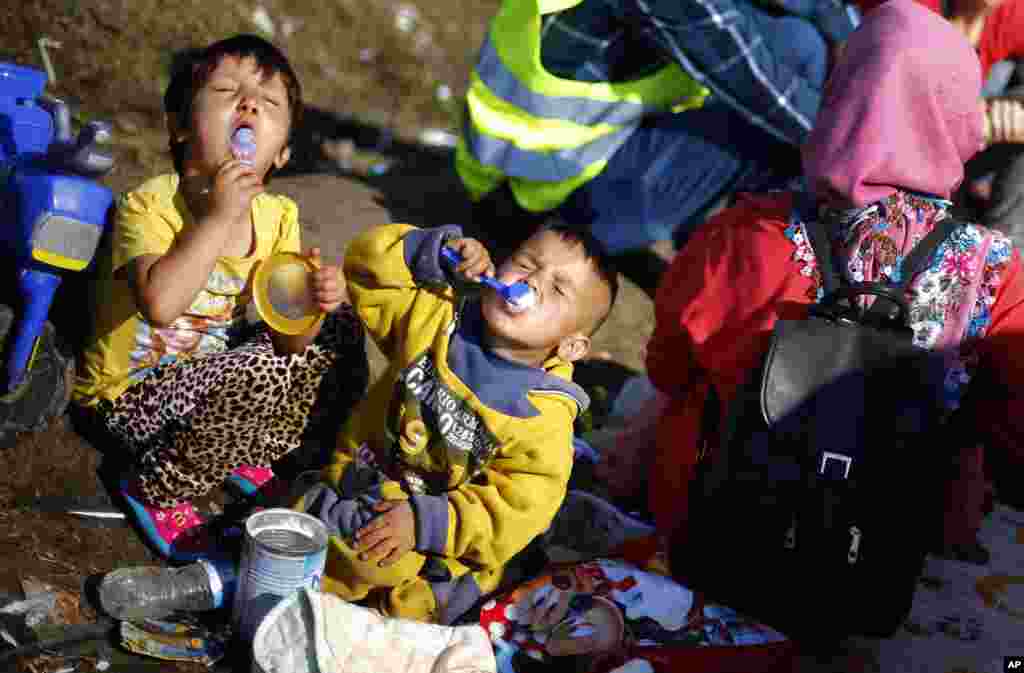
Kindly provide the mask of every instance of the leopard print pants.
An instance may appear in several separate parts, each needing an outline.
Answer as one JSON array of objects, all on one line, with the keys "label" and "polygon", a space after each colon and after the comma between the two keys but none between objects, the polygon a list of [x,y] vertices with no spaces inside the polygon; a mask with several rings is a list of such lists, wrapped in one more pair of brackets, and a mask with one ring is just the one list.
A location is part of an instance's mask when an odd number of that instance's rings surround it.
[{"label": "leopard print pants", "polygon": [[266,466],[299,446],[314,406],[344,418],[365,392],[369,376],[363,328],[352,308],[347,305],[327,317],[316,340],[302,354],[278,355],[266,329],[239,345],[224,351],[160,366],[100,411],[107,429],[137,456],[142,496],[152,504],[164,509],[201,496],[220,485],[240,465]]}]

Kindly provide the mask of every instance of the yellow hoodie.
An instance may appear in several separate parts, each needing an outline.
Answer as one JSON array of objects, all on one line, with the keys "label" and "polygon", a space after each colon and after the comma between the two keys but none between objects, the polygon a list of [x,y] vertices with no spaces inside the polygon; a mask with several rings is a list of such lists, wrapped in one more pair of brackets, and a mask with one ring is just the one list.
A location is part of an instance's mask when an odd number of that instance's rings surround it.
[{"label": "yellow hoodie", "polygon": [[[444,241],[462,235],[456,226],[425,230],[399,224],[376,227],[353,241],[343,264],[352,302],[371,336],[389,359],[391,366],[351,415],[340,435],[339,448],[325,475],[341,497],[410,498],[416,518],[416,549],[394,567],[398,575],[382,579],[379,569],[361,568],[346,541],[355,531],[338,527],[330,550],[324,587],[357,601],[381,581],[393,587],[383,608],[398,616],[450,623],[480,596],[498,586],[502,566],[548,528],[564,497],[572,465],[573,421],[589,404],[584,391],[571,382],[572,364],[553,356],[539,368],[511,362],[488,351],[484,338],[486,328],[477,299],[457,294],[439,256]],[[360,454],[380,468],[376,484],[366,492],[352,493],[361,464]],[[356,529],[369,518],[365,512],[347,527]]]}]

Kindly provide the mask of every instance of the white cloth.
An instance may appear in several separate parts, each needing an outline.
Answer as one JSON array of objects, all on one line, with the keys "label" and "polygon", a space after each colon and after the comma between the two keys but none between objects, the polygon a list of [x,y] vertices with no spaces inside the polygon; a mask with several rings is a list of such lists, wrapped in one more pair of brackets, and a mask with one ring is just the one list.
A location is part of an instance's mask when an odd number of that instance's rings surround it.
[{"label": "white cloth", "polygon": [[489,638],[479,625],[449,627],[384,617],[371,610],[347,603],[334,595],[304,588],[278,605],[261,624],[254,639],[254,671],[258,673],[496,673],[496,663]]}]

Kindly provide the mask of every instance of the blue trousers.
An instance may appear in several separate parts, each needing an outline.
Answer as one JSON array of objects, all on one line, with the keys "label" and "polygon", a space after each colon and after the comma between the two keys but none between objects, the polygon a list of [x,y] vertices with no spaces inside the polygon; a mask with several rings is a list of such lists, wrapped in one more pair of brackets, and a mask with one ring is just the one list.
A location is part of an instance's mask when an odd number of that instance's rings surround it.
[{"label": "blue trousers", "polygon": [[[567,222],[587,226],[615,254],[644,247],[655,241],[673,239],[680,248],[713,204],[728,191],[754,191],[778,187],[800,173],[798,148],[783,143],[746,120],[726,104],[711,97],[702,108],[648,119],[612,157],[603,173],[579,188],[557,210]],[[799,74],[822,87],[826,76],[828,52],[825,40],[811,22],[792,16],[772,16],[746,3],[737,4],[763,27],[763,34],[772,49]]]}]

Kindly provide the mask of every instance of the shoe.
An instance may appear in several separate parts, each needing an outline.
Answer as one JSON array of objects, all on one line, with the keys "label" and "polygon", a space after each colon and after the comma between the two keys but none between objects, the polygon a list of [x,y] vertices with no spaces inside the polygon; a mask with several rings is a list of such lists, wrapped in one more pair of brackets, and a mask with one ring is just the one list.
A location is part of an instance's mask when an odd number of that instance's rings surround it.
[{"label": "shoe", "polygon": [[289,492],[287,483],[275,475],[271,468],[242,465],[235,470],[226,480],[225,485],[250,504],[259,505],[258,509],[271,506],[281,506]]},{"label": "shoe", "polygon": [[147,504],[141,493],[138,482],[127,480],[121,483],[120,493],[129,507],[146,539],[163,557],[173,561],[190,562],[215,555],[216,545],[209,535],[202,519],[190,502],[184,502],[172,508],[158,508]]},{"label": "shoe", "polygon": [[655,534],[655,527],[622,511],[610,502],[585,491],[571,490],[567,495],[544,538],[545,546],[562,548],[558,556],[575,555],[578,559],[608,555],[630,540]]},{"label": "shoe", "polygon": [[263,487],[269,482],[276,478],[272,468],[249,465],[241,465],[235,469],[227,479],[227,483],[236,488],[247,497],[253,496],[260,492]]}]

